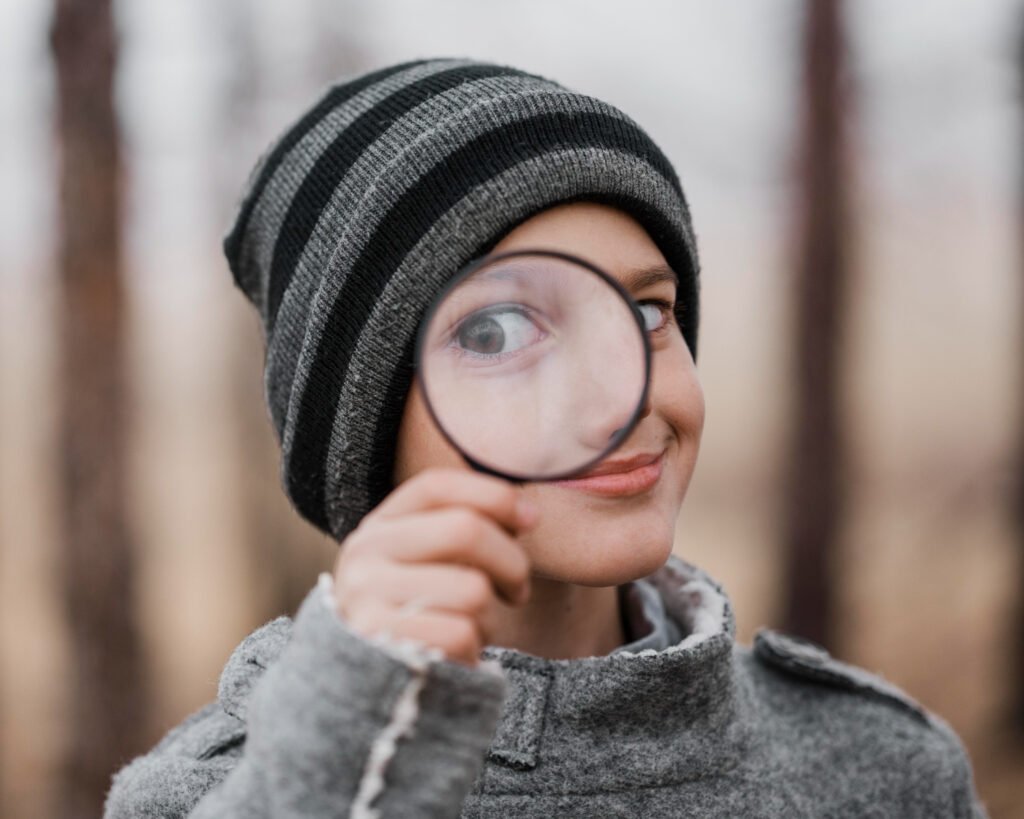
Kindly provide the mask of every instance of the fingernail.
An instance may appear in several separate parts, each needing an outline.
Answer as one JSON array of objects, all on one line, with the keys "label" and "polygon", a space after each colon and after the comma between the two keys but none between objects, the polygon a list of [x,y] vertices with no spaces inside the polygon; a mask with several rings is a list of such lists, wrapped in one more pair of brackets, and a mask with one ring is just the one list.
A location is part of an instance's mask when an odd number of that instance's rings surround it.
[{"label": "fingernail", "polygon": [[516,511],[518,523],[522,527],[529,527],[535,524],[539,517],[539,510],[535,504],[525,497],[518,497]]}]

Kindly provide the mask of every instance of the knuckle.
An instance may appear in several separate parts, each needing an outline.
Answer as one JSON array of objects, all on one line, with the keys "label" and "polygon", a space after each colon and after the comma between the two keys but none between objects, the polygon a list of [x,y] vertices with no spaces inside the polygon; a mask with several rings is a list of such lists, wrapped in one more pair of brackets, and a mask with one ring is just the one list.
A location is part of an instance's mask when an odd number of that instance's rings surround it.
[{"label": "knuckle", "polygon": [[480,643],[480,637],[477,627],[469,618],[457,618],[452,624],[449,630],[450,645],[453,651],[460,654],[471,656],[476,654]]},{"label": "knuckle", "polygon": [[483,535],[483,523],[476,513],[468,509],[462,508],[452,511],[452,535],[457,542],[466,546],[475,546],[481,539]]},{"label": "knuckle", "polygon": [[414,493],[423,499],[432,499],[435,492],[436,485],[440,478],[435,473],[435,468],[428,467],[415,474],[405,482],[402,486],[407,493]]},{"label": "knuckle", "polygon": [[516,583],[523,583],[529,580],[531,575],[531,564],[523,549],[515,543],[513,548],[508,551],[515,556],[512,559],[512,580]]},{"label": "knuckle", "polygon": [[351,629],[361,634],[368,636],[374,634],[379,626],[379,618],[376,613],[364,607],[356,606],[352,606],[347,609],[343,615]]},{"label": "knuckle", "polygon": [[346,556],[358,555],[365,551],[367,541],[372,538],[372,534],[373,520],[368,520],[369,515],[362,519],[358,525],[354,528],[342,542],[340,548],[339,563],[345,560]]},{"label": "knuckle", "polygon": [[458,471],[450,467],[430,467],[418,473],[417,477],[420,478],[421,489],[427,497],[439,501],[450,496],[458,479]]},{"label": "knuckle", "polygon": [[334,588],[335,592],[338,597],[346,597],[351,593],[353,586],[353,580],[351,564],[339,567],[334,576]]},{"label": "knuckle", "polygon": [[481,572],[477,570],[469,570],[465,582],[465,596],[468,604],[473,611],[483,611],[490,605],[492,596],[492,588],[490,580]]},{"label": "knuckle", "polygon": [[518,504],[519,496],[518,490],[510,484],[502,482],[498,484],[497,489],[500,502],[506,510],[514,513]]},{"label": "knuckle", "polygon": [[343,566],[336,577],[336,583],[339,594],[346,596],[351,595],[372,584],[378,561],[365,558],[353,558],[347,562],[347,565]]},{"label": "knuckle", "polygon": [[351,586],[346,575],[334,579],[334,598],[339,611],[346,612],[353,608],[355,601],[359,599],[360,595],[360,590]]},{"label": "knuckle", "polygon": [[334,573],[336,577],[347,571],[349,565],[353,560],[358,558],[358,552],[349,548],[349,542],[345,540],[337,555],[334,564]]}]

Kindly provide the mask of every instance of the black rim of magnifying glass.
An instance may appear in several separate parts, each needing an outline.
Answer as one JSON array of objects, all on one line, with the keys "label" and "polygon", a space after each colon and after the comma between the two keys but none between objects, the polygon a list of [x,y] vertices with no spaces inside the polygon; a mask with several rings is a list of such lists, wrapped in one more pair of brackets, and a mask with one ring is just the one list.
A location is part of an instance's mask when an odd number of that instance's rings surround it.
[{"label": "black rim of magnifying glass", "polygon": [[468,464],[478,471],[519,484],[526,482],[547,482],[567,479],[583,473],[613,452],[636,426],[646,404],[650,388],[651,348],[643,318],[637,303],[623,285],[599,267],[572,254],[549,249],[520,249],[481,257],[465,264],[441,290],[425,313],[418,329],[414,362],[418,373],[423,373],[422,363],[427,331],[436,310],[451,291],[478,269],[502,259],[521,256],[548,256],[579,265],[598,275],[624,299],[640,330],[644,355],[644,379],[640,400],[627,423],[616,432],[610,444],[599,455],[580,466],[564,472],[541,478],[526,476],[499,470],[473,458],[449,433],[435,413],[425,381],[420,379],[428,411],[436,427]]}]

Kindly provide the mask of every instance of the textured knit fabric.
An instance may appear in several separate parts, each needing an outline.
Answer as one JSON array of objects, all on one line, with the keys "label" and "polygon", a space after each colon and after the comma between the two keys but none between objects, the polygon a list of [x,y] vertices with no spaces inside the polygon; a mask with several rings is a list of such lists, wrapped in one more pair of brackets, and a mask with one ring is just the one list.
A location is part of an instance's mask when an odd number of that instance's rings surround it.
[{"label": "textured knit fabric", "polygon": [[546,79],[511,67],[460,59],[428,59],[391,66],[337,83],[276,140],[252,172],[223,247],[237,285],[259,311],[266,343],[264,395],[282,451],[281,482],[300,515],[339,541],[392,489],[394,448],[406,396],[412,382],[416,331],[432,299],[466,263],[485,254],[516,225],[551,205],[584,199],[614,206],[633,216],[648,232],[678,277],[676,317],[695,361],[697,349],[699,264],[687,203],[674,168],[645,132],[619,109]]},{"label": "textured knit fabric", "polygon": [[736,643],[732,604],[715,579],[675,555],[649,580],[684,637],[665,650],[556,661],[497,646],[485,647],[480,666],[473,669],[352,632],[334,610],[329,582],[311,591],[294,620],[282,617],[255,631],[234,651],[221,676],[218,699],[190,716],[155,747],[116,774],[105,808],[106,819],[274,817],[581,817],[896,817],[987,817],[975,791],[969,758],[950,725],[881,677],[836,659],[814,644],[761,628],[750,647]]}]

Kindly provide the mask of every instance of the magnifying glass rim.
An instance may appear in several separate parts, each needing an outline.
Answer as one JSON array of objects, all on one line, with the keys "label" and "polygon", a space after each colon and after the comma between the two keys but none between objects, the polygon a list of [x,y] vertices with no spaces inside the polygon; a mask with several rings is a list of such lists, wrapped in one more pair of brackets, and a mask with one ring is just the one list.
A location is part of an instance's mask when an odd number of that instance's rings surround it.
[{"label": "magnifying glass rim", "polygon": [[599,276],[623,298],[640,330],[644,356],[644,379],[640,400],[630,418],[601,453],[581,466],[541,478],[501,470],[479,461],[468,453],[449,433],[438,417],[432,404],[425,379],[420,381],[429,415],[443,436],[460,454],[466,462],[481,472],[516,482],[544,482],[568,479],[585,472],[613,452],[632,431],[641,415],[649,394],[652,351],[642,315],[634,298],[622,284],[598,266],[573,254],[554,249],[528,248],[508,251],[480,257],[467,263],[450,279],[436,296],[422,318],[417,334],[414,362],[416,371],[422,374],[424,370],[422,364],[428,326],[436,309],[459,284],[479,269],[505,258],[521,256],[549,256],[582,266]]}]

